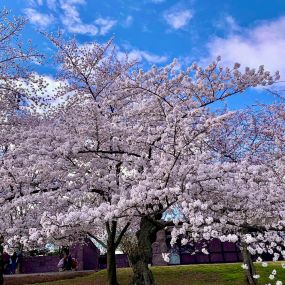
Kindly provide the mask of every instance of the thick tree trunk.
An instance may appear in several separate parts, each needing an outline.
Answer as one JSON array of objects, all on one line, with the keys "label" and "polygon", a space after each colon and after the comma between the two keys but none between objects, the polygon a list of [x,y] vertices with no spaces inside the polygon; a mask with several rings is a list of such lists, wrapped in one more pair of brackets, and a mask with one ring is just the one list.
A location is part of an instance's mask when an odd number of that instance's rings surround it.
[{"label": "thick tree trunk", "polygon": [[4,239],[1,235],[0,237],[0,285],[3,285],[4,283],[4,276],[3,278],[4,272],[4,267],[3,252],[3,245]]},{"label": "thick tree trunk", "polygon": [[135,261],[137,262],[132,263],[133,275],[130,285],[156,285],[154,277],[150,269],[149,270],[148,265],[144,260],[144,258],[140,258]]},{"label": "thick tree trunk", "polygon": [[117,280],[116,264],[115,249],[114,244],[108,241],[107,250],[107,271],[108,281],[108,285],[117,285],[119,284]]},{"label": "thick tree trunk", "polygon": [[136,248],[132,250],[129,254],[129,258],[133,271],[133,277],[130,284],[133,285],[155,285],[156,283],[153,275],[151,271],[148,266],[148,265],[152,263],[152,244],[156,239],[156,233],[162,228],[147,218],[142,218],[140,225],[140,230],[136,233],[138,243]]},{"label": "thick tree trunk", "polygon": [[247,248],[247,244],[246,243],[242,243],[242,249],[243,263],[247,265],[247,269],[245,269],[244,280],[244,285],[258,285],[258,280],[252,277],[255,275],[256,275],[256,270],[254,264],[252,260],[251,254],[249,252]]}]

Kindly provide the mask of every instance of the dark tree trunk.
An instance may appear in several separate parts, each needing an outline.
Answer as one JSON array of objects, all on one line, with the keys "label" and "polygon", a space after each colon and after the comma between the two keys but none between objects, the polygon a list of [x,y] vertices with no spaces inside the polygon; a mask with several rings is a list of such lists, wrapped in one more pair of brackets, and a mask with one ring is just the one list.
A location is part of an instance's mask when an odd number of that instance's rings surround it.
[{"label": "dark tree trunk", "polygon": [[151,271],[148,266],[148,265],[152,263],[152,243],[156,240],[156,236],[157,232],[163,228],[151,220],[146,217],[141,220],[139,231],[136,233],[138,246],[129,253],[129,258],[133,271],[133,277],[130,284],[133,285],[155,285],[156,283],[153,275]]},{"label": "dark tree trunk", "polygon": [[249,252],[247,248],[247,244],[246,243],[242,243],[242,251],[243,263],[247,265],[247,269],[244,270],[245,274],[244,275],[244,285],[258,285],[258,280],[252,277],[255,275],[256,275],[256,270],[254,264],[252,260],[251,254]]},{"label": "dark tree trunk", "polygon": [[117,285],[119,284],[117,280],[116,263],[115,250],[114,243],[113,245],[108,243],[107,248],[107,271],[108,281],[108,285]]},{"label": "dark tree trunk", "polygon": [[148,267],[148,262],[147,264],[142,256],[138,256],[138,257],[135,262],[132,262],[133,276],[130,284],[133,285],[156,285],[154,277],[151,271]]},{"label": "dark tree trunk", "polygon": [[117,246],[116,245],[116,229],[117,225],[116,221],[112,221],[111,227],[108,222],[106,225],[108,235],[107,246],[107,269],[108,285],[119,285],[118,281],[117,280],[116,261],[115,251]]},{"label": "dark tree trunk", "polygon": [[126,223],[124,227],[121,231],[117,237],[117,221],[112,221],[110,222],[106,222],[106,230],[108,235],[107,244],[106,244],[91,233],[87,233],[89,237],[93,238],[94,239],[102,246],[107,249],[107,271],[108,285],[118,285],[116,267],[116,259],[115,252],[123,237],[127,230],[130,225],[130,223]]},{"label": "dark tree trunk", "polygon": [[2,236],[0,238],[0,285],[3,285],[4,283],[4,276],[3,278],[4,272],[4,267],[3,252],[3,244],[4,240]]}]

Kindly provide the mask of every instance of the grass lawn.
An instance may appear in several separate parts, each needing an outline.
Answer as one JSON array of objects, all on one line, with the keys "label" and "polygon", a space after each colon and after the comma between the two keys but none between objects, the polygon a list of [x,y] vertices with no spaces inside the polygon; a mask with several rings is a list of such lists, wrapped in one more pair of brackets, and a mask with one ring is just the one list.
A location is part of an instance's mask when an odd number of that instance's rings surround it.
[{"label": "grass lawn", "polygon": [[[151,267],[157,281],[157,285],[243,285],[243,269],[241,268],[241,264],[213,264],[209,265],[197,265],[177,266]],[[106,285],[106,271],[102,269],[102,271],[82,277],[66,280],[57,281],[42,283],[21,283],[24,284],[58,285]],[[275,285],[277,280],[283,281],[283,285],[285,285],[285,269],[281,268],[281,263],[269,263],[268,267],[264,268],[257,264],[258,272],[261,276],[260,280],[260,284],[270,283]],[[132,273],[130,268],[125,268],[123,269],[118,269],[118,278],[121,285],[127,285]],[[277,274],[275,280],[270,280],[268,277],[271,273],[273,269],[277,269]]]}]

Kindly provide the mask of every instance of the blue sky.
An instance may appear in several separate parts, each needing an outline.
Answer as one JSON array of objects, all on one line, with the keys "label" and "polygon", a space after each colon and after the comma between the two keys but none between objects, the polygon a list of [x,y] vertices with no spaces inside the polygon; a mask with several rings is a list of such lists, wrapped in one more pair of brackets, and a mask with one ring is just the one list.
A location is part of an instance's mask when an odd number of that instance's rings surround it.
[{"label": "blue sky", "polygon": [[[77,39],[82,43],[95,41],[104,42],[114,35],[115,43],[121,52],[128,52],[132,57],[137,58],[150,64],[166,64],[176,57],[182,67],[196,61],[204,64],[212,61],[217,55],[221,55],[224,64],[231,65],[235,62],[239,62],[244,66],[256,67],[262,64],[271,71],[279,70],[285,78],[285,0],[196,0],[181,1],[167,0],[58,0],[0,0],[1,6],[8,8],[16,15],[23,15],[29,19],[29,23],[23,33],[24,39],[32,39],[34,44],[45,53],[49,53],[50,47],[48,41],[36,30],[55,31],[60,28],[68,36],[76,35]],[[44,68],[38,67],[39,72],[43,72],[53,75],[54,71],[51,65]],[[234,104],[239,104],[241,99],[233,99]]]}]

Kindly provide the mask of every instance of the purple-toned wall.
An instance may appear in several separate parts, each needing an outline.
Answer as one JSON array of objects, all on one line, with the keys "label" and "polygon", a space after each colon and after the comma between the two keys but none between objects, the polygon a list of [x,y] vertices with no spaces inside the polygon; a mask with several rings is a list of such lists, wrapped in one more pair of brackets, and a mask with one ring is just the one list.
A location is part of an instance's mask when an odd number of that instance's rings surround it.
[{"label": "purple-toned wall", "polygon": [[90,241],[89,241],[84,245],[83,250],[83,270],[98,270],[99,268],[99,262],[100,250]]},{"label": "purple-toned wall", "polygon": [[71,256],[75,258],[77,260],[78,264],[78,270],[97,270],[99,267],[99,258],[100,252],[97,248],[90,240],[86,240],[85,243],[81,244],[77,244],[71,247],[70,250]]},{"label": "purple-toned wall", "polygon": [[71,256],[77,260],[77,270],[83,270],[84,266],[83,255],[83,244],[75,244],[77,245],[73,245],[70,249],[70,252]]},{"label": "purple-toned wall", "polygon": [[[77,244],[71,247],[70,250],[71,256],[76,259],[78,263],[77,270],[99,270],[99,257],[100,253],[96,246],[90,241],[87,241],[83,244]],[[59,271],[57,267],[60,257],[58,256],[23,256],[21,264],[21,273],[37,273],[54,272]]]},{"label": "purple-toned wall", "polygon": [[[204,241],[199,242],[192,246],[185,247],[178,244],[173,248],[170,247],[170,240],[171,238],[169,234],[163,230],[158,232],[156,241],[153,245],[153,265],[157,265],[186,264],[209,263],[236,262],[242,261],[240,250],[234,243],[226,242],[222,243],[219,239],[214,239],[208,242]],[[169,252],[170,263],[166,263],[162,258],[162,253]],[[208,250],[209,254],[203,254],[201,251],[205,245]],[[195,250],[197,252],[194,254]]]},{"label": "purple-toned wall", "polygon": [[[129,267],[129,262],[127,254],[116,254],[116,264],[117,268],[120,268]],[[105,269],[107,266],[107,256],[105,255],[101,255],[99,259],[99,268],[101,269]]]},{"label": "purple-toned wall", "polygon": [[118,268],[120,268],[129,267],[129,263],[128,256],[125,254],[116,254],[116,264]]},{"label": "purple-toned wall", "polygon": [[[234,262],[238,262],[242,260],[241,254],[239,249],[234,243],[226,242],[222,243],[219,239],[214,239],[209,242],[208,246],[208,250],[209,254],[204,254],[200,252],[193,254],[190,252],[184,252],[180,253],[181,259],[181,264],[185,264],[206,263],[213,263]],[[202,243],[198,243],[195,245],[195,249],[201,250]]]},{"label": "purple-toned wall", "polygon": [[[195,244],[194,247],[186,248],[182,246],[178,246],[175,248],[171,248],[169,243],[167,239],[166,231],[162,230],[157,233],[157,237],[155,242],[153,243],[152,248],[153,252],[152,265],[157,266],[164,266],[178,264],[184,264],[182,265],[191,264],[216,263],[231,262],[238,262],[242,260],[240,251],[238,247],[233,243],[226,242],[222,243],[219,239],[214,239],[209,242],[205,241],[202,241]],[[117,267],[128,267],[129,265],[128,258],[126,254],[117,254],[116,259]],[[107,261],[106,256],[100,256],[99,267],[100,269],[106,268]],[[162,257],[162,253],[170,253],[170,263],[165,262]],[[206,243],[209,254],[205,254],[200,251],[204,248]],[[194,254],[195,250],[197,252]]]},{"label": "purple-toned wall", "polygon": [[58,271],[57,266],[58,263],[60,259],[59,256],[26,256],[22,258],[21,267],[21,273],[38,273],[53,272]]}]

